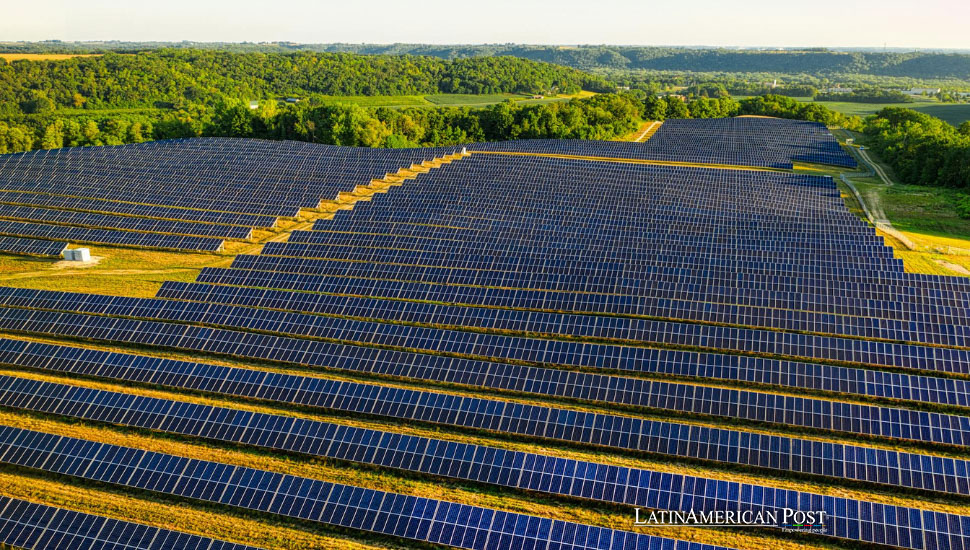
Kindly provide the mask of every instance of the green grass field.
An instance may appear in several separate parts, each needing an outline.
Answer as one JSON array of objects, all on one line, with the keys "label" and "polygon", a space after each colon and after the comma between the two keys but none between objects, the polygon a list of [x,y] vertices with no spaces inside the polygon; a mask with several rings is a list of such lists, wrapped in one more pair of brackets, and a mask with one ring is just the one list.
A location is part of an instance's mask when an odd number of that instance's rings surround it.
[{"label": "green grass field", "polygon": [[873,114],[886,107],[898,107],[912,109],[941,119],[955,126],[970,119],[970,104],[964,103],[942,103],[930,100],[918,100],[911,103],[895,103],[873,104],[864,103],[824,101],[819,103],[843,114],[864,116]]},{"label": "green grass field", "polygon": [[[851,102],[823,101],[817,102],[832,110],[848,115],[866,116],[873,114],[886,107],[898,107],[912,109],[941,119],[955,126],[970,119],[970,103],[944,103],[931,99],[918,98],[913,103],[880,103],[876,104]],[[803,102],[814,102],[808,97],[797,97],[793,99]],[[736,100],[745,99],[753,96],[733,96]]]}]

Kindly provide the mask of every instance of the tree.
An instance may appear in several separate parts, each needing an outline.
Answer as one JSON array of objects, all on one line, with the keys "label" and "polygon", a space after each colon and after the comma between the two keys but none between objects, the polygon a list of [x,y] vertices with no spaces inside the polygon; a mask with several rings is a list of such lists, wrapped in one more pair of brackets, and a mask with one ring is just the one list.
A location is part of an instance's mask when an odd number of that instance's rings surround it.
[{"label": "tree", "polygon": [[690,112],[685,101],[679,97],[667,96],[665,99],[666,106],[665,119],[681,119],[690,118]]},{"label": "tree", "polygon": [[97,122],[93,120],[89,120],[82,126],[82,134],[85,141],[84,145],[100,145],[101,143],[98,139],[101,133]]},{"label": "tree", "polygon": [[647,120],[662,121],[666,118],[667,105],[665,99],[653,94],[649,94],[644,101],[644,116]]},{"label": "tree", "polygon": [[45,129],[41,142],[40,147],[44,149],[52,149],[64,147],[64,123],[60,120],[56,120],[56,121],[48,125]]},{"label": "tree", "polygon": [[54,104],[43,90],[31,90],[30,95],[30,99],[22,103],[22,109],[25,113],[32,114],[40,114],[52,112],[54,108]]}]

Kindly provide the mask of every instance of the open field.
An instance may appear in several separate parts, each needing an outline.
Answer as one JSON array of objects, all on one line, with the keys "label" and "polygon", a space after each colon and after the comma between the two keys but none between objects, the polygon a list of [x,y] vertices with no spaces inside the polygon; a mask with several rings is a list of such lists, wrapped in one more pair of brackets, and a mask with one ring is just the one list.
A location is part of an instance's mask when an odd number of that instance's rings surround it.
[{"label": "open field", "polygon": [[[942,103],[934,99],[924,98],[918,98],[912,103],[869,103],[826,101],[819,101],[818,103],[827,107],[832,110],[848,115],[866,116],[873,114],[886,107],[896,107],[912,109],[941,119],[952,125],[957,126],[970,119],[970,103]],[[812,102],[811,97],[797,97],[793,99],[803,102]],[[732,96],[739,100],[752,96]]]},{"label": "open field", "polygon": [[912,109],[941,119],[955,126],[970,119],[970,103],[941,103],[937,101],[919,99],[912,103],[892,103],[878,104],[824,101],[817,102],[835,111],[848,115],[854,115],[865,116],[873,114],[886,107],[896,107]]}]

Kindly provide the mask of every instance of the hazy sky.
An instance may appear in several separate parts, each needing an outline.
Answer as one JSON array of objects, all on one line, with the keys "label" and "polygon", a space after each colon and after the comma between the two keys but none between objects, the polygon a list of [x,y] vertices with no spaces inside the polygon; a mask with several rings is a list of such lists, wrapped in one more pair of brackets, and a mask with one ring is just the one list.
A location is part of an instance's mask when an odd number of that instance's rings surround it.
[{"label": "hazy sky", "polygon": [[290,41],[308,43],[347,42],[597,44],[706,45],[741,46],[875,46],[941,48],[970,48],[970,3],[966,0],[753,0],[551,0],[540,2],[521,0],[462,1],[456,0],[276,0],[169,0],[155,1],[133,0],[3,0],[0,40],[97,40]]}]

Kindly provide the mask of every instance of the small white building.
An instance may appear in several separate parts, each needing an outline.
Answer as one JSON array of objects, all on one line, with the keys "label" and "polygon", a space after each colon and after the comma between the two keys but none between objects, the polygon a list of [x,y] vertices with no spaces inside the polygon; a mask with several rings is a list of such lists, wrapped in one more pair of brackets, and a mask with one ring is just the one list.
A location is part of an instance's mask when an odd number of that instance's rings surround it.
[{"label": "small white building", "polygon": [[852,88],[845,88],[837,86],[838,87],[828,88],[821,91],[824,93],[832,94],[847,93],[851,93],[855,90]]},{"label": "small white building", "polygon": [[253,110],[258,109],[259,105],[259,101],[255,100],[251,100],[249,103],[249,108]]},{"label": "small white building", "polygon": [[66,249],[63,254],[64,254],[64,259],[70,261],[84,262],[88,262],[91,260],[90,251],[88,248],[78,248],[76,249]]}]

